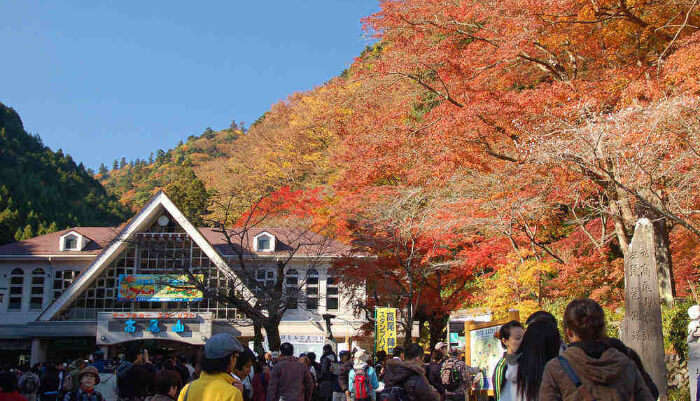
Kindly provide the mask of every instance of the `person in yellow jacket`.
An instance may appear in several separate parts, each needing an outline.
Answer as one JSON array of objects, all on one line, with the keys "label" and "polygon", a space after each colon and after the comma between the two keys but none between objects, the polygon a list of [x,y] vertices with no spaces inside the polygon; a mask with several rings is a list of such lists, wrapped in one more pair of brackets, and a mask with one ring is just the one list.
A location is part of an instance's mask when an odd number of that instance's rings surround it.
[{"label": "person in yellow jacket", "polygon": [[184,386],[179,394],[178,401],[243,401],[242,392],[233,385],[234,380],[231,374],[238,356],[244,349],[235,337],[229,333],[221,333],[213,336],[205,343],[203,359],[201,365],[202,371],[200,378]]}]

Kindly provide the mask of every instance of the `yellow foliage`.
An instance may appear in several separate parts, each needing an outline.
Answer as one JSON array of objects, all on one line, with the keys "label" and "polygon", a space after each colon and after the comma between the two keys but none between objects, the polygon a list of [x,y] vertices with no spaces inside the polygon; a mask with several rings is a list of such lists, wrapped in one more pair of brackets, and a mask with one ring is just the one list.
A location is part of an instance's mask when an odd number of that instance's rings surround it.
[{"label": "yellow foliage", "polygon": [[484,306],[494,312],[495,318],[504,318],[510,308],[519,310],[521,316],[527,316],[533,312],[542,309],[541,303],[545,301],[547,291],[546,284],[549,278],[556,270],[554,265],[546,261],[539,260],[532,255],[524,253],[520,255],[511,254],[508,258],[508,262],[504,265],[500,266],[494,274],[487,278],[481,287],[481,296],[476,298],[480,300],[479,306]]}]

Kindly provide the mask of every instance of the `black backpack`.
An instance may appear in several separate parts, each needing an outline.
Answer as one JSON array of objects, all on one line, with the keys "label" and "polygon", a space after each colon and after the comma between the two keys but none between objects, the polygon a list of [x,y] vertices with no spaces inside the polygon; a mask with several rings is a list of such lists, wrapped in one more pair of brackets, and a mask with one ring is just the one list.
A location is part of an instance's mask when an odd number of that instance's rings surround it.
[{"label": "black backpack", "polygon": [[380,398],[379,396],[379,401],[409,401],[408,396],[403,386],[392,386],[394,387],[387,388],[382,392]]}]

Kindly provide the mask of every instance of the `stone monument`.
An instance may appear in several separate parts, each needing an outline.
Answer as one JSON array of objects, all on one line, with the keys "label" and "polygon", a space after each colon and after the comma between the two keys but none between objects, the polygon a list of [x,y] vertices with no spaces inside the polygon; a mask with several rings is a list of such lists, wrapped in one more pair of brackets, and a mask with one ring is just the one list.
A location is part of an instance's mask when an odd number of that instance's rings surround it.
[{"label": "stone monument", "polygon": [[690,319],[690,322],[688,326],[688,335],[687,339],[688,345],[688,354],[687,367],[689,378],[691,400],[696,400],[697,383],[697,379],[700,374],[700,306],[694,305],[688,309],[688,315]]},{"label": "stone monument", "polygon": [[634,235],[624,262],[625,278],[625,315],[622,327],[622,339],[627,346],[633,349],[639,354],[644,366],[659,390],[659,400],[667,400],[667,385],[664,353],[659,289],[655,254],[653,225],[648,219],[642,218],[636,223]]}]

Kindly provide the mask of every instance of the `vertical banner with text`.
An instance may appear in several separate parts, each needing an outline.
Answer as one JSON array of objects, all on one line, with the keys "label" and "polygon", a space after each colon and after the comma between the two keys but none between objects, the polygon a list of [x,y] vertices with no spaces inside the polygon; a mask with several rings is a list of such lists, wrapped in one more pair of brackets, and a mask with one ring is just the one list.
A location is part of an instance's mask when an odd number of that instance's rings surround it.
[{"label": "vertical banner with text", "polygon": [[391,355],[396,345],[397,332],[396,323],[396,318],[397,312],[396,308],[378,307],[375,310],[375,344],[376,351],[384,350],[389,355]]}]

